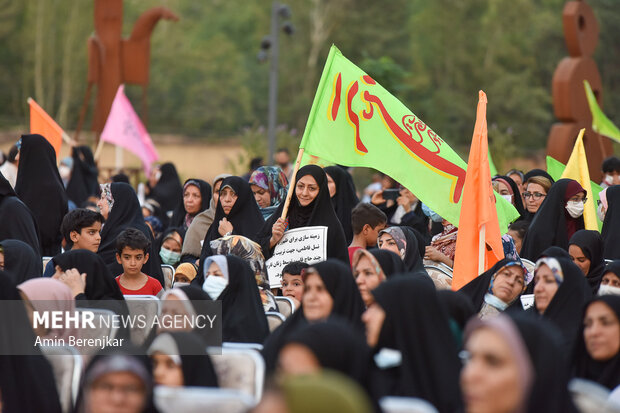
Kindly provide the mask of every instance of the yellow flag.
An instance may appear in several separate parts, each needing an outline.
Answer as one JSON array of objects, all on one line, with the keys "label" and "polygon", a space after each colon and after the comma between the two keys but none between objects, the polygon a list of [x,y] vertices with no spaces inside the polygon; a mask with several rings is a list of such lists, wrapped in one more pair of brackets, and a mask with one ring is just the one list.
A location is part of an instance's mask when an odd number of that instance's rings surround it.
[{"label": "yellow flag", "polygon": [[596,215],[596,211],[594,203],[594,195],[590,183],[590,179],[588,165],[585,150],[583,143],[583,136],[586,129],[581,129],[574,146],[573,150],[562,175],[561,178],[567,178],[575,180],[587,191],[587,200],[585,204],[583,216],[584,218],[585,229],[592,230],[598,230]]}]

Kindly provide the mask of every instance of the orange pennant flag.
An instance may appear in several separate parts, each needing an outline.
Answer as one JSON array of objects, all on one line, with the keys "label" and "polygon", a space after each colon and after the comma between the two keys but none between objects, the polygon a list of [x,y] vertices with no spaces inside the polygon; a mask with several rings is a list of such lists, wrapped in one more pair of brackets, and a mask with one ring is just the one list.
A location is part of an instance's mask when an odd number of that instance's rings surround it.
[{"label": "orange pennant flag", "polygon": [[46,138],[55,149],[57,160],[59,157],[60,149],[65,133],[61,127],[55,122],[53,118],[46,113],[31,97],[27,99],[30,109],[30,134],[39,134]]},{"label": "orange pennant flag", "polygon": [[491,267],[504,256],[500,230],[496,207],[496,195],[493,191],[488,156],[487,124],[486,117],[487,97],[483,91],[479,91],[479,98],[476,121],[469,156],[458,228],[452,286],[452,290],[458,290],[477,276]]}]

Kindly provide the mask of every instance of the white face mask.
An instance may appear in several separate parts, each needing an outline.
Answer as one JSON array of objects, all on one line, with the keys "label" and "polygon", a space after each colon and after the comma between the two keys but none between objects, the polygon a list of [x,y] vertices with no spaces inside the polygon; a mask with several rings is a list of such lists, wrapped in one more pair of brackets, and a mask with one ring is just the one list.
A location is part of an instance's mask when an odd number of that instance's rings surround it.
[{"label": "white face mask", "polygon": [[583,201],[568,201],[565,207],[569,214],[572,218],[577,218],[583,215],[584,208],[584,204]]},{"label": "white face mask", "polygon": [[510,203],[512,204],[513,196],[514,195],[509,194],[507,195],[500,195]]},{"label": "white face mask", "polygon": [[71,168],[67,167],[69,166],[63,165],[61,164],[58,168],[61,179],[65,180],[70,178],[71,174]]},{"label": "white face mask", "polygon": [[606,174],[604,178],[603,182],[609,186],[612,186],[613,184],[613,176],[609,175]]},{"label": "white face mask", "polygon": [[202,287],[205,292],[215,301],[221,294],[228,284],[228,280],[223,277],[218,276],[208,275],[205,280]]},{"label": "white face mask", "polygon": [[174,282],[173,287],[175,288],[179,288],[183,286],[188,286],[191,284],[187,282]]},{"label": "white face mask", "polygon": [[606,212],[602,203],[597,208],[597,215],[600,221],[602,222],[604,221]]},{"label": "white face mask", "polygon": [[599,297],[600,296],[607,295],[616,295],[620,296],[620,287],[616,287],[608,285],[600,285],[598,292]]}]

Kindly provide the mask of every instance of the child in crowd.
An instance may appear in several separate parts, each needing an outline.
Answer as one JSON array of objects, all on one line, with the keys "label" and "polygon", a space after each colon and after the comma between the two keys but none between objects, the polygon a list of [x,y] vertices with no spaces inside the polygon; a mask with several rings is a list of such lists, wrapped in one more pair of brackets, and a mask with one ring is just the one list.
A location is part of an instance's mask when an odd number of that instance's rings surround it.
[{"label": "child in crowd", "polygon": [[197,268],[195,264],[191,263],[181,263],[176,269],[174,276],[174,282],[173,286],[175,287],[191,283],[192,280],[196,277],[197,273]]},{"label": "child in crowd", "polygon": [[116,246],[117,250],[116,257],[117,262],[123,266],[123,273],[116,277],[116,281],[124,295],[149,295],[160,296],[163,292],[162,286],[156,279],[149,276],[141,271],[143,266],[149,259],[150,242],[141,231],[133,228],[128,228],[119,235],[116,242]]},{"label": "child in crowd", "polygon": [[[94,253],[97,253],[101,240],[100,234],[104,220],[103,216],[98,212],[83,208],[79,208],[71,211],[65,215],[61,224],[60,230],[63,237],[64,251],[83,249],[88,250]],[[55,271],[54,266],[50,261],[46,266],[43,275],[45,277],[50,277],[54,275]]]},{"label": "child in crowd", "polygon": [[353,239],[348,249],[349,256],[351,264],[353,261],[353,255],[355,251],[362,248],[375,247],[377,244],[378,233],[386,227],[387,217],[385,213],[375,206],[369,203],[360,203],[351,211],[351,218],[353,234]]},{"label": "child in crowd", "polygon": [[308,264],[301,262],[291,262],[284,267],[282,271],[282,295],[291,298],[295,304],[295,308],[299,308],[304,290],[304,284],[301,273],[305,269],[309,267]]}]

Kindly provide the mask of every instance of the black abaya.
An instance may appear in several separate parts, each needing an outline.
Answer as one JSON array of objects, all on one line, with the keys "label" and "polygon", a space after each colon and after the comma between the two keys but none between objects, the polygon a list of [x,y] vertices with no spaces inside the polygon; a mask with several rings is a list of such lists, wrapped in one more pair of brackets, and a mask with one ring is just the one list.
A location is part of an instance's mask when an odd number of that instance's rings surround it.
[{"label": "black abaya", "polygon": [[39,240],[38,229],[34,216],[27,206],[19,199],[10,184],[0,172],[0,221],[3,225],[0,225],[0,240],[7,239],[15,239],[20,240],[30,245],[37,255],[40,255],[41,248]]},{"label": "black abaya", "polygon": [[405,272],[406,271],[403,262],[397,254],[391,251],[377,248],[373,248],[368,250],[369,253],[372,254],[379,264],[386,278],[390,278],[392,275]]},{"label": "black abaya", "polygon": [[[295,193],[295,188],[290,188],[293,192],[287,216],[288,225],[287,230],[308,226],[327,226],[327,258],[336,258],[349,265],[348,245],[340,222],[335,212],[330,199],[326,176],[324,170],[316,165],[307,165],[298,170],[295,182],[307,175],[311,175],[317,183],[319,190],[317,197],[308,205],[302,208]],[[269,259],[273,254],[273,250],[270,246],[270,241],[272,234],[272,228],[277,219],[281,217],[284,206],[283,202],[269,219],[265,222],[259,235],[259,242],[262,248],[265,259]]]},{"label": "black abaya", "polygon": [[351,211],[359,202],[351,175],[345,170],[338,166],[329,166],[324,169],[325,173],[331,177],[335,184],[336,188],[336,192],[331,199],[334,210],[342,226],[345,235],[346,243],[350,244],[353,238],[353,233],[351,219]]},{"label": "black abaya", "polygon": [[608,205],[604,220],[601,234],[604,242],[604,251],[603,255],[605,259],[609,259],[613,260],[620,259],[620,231],[618,230],[620,227],[620,185],[616,185],[607,188],[606,194]]},{"label": "black abaya", "polygon": [[[190,184],[198,187],[201,195],[201,205],[199,211],[194,214],[194,217],[205,210],[209,208],[212,195],[212,190],[210,184],[200,179],[192,178],[185,181],[183,188],[190,183]],[[187,212],[185,208],[183,200],[184,198],[184,193],[175,209],[172,217],[168,226],[175,227],[182,227],[186,230],[189,228],[186,225],[186,218]]]},{"label": "black abaya", "polygon": [[42,273],[42,260],[29,245],[21,241],[9,239],[0,242],[4,255],[4,271],[10,275],[14,285],[18,285],[31,278],[41,277]]},{"label": "black abaya", "polygon": [[590,260],[590,267],[588,273],[585,275],[594,295],[597,292],[603,276],[605,267],[605,262],[603,256],[603,243],[601,235],[598,231],[588,230],[579,230],[570,238],[569,245],[574,245],[578,246],[586,257]]},{"label": "black abaya", "polygon": [[159,204],[164,212],[174,210],[183,196],[183,188],[181,185],[180,179],[174,164],[170,163],[164,163],[160,168],[161,175],[160,178],[154,187],[150,190],[149,197],[155,199]]},{"label": "black abaya", "polygon": [[484,297],[489,291],[490,284],[495,274],[507,264],[515,260],[504,258],[496,263],[495,265],[485,272],[479,275],[460,289],[458,291],[469,297],[473,304],[476,312],[480,311],[484,303]]},{"label": "black abaya", "polygon": [[83,205],[89,196],[95,196],[99,193],[98,172],[91,149],[87,146],[77,146],[72,148],[73,167],[70,179],[66,188],[66,192],[69,199],[75,203],[78,207]]},{"label": "black abaya", "polygon": [[48,141],[40,135],[25,135],[21,137],[22,142],[15,191],[19,197],[33,213],[38,227],[41,246],[41,255],[46,256],[52,256],[58,254],[61,250],[62,235],[60,231],[62,220],[68,211],[68,199],[56,163],[56,155],[54,149]]}]

